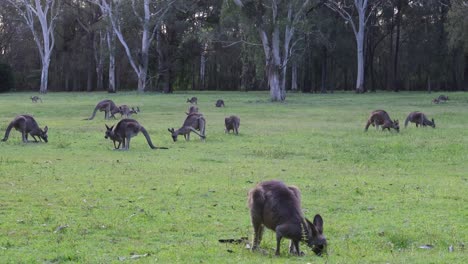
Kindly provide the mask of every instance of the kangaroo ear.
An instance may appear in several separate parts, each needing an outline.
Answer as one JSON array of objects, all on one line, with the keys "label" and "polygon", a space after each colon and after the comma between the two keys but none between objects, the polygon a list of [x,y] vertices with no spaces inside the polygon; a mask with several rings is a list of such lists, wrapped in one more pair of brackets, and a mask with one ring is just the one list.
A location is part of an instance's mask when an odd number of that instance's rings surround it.
[{"label": "kangaroo ear", "polygon": [[114,125],[109,128],[111,131],[114,127]]},{"label": "kangaroo ear", "polygon": [[306,218],[306,221],[308,225],[312,232],[313,237],[315,237],[319,235],[320,233],[316,226]]},{"label": "kangaroo ear", "polygon": [[316,227],[320,234],[324,233],[323,232],[323,221],[322,217],[318,214],[316,214],[313,221],[313,225]]},{"label": "kangaroo ear", "polygon": [[172,131],[169,127],[168,130],[171,134],[173,132],[173,128],[172,127]]},{"label": "kangaroo ear", "polygon": [[44,131],[44,133],[47,133],[48,131],[48,126],[45,126]]},{"label": "kangaroo ear", "polygon": [[105,125],[106,129],[109,130],[111,129],[109,127],[106,123]]}]

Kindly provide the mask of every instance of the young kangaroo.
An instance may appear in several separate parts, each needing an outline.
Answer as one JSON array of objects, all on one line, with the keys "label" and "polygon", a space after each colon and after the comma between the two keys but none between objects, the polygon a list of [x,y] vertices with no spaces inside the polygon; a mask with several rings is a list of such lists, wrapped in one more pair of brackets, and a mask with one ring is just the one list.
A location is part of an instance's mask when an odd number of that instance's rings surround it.
[{"label": "young kangaroo", "polygon": [[[114,127],[115,126],[110,127],[106,125],[105,139],[109,138],[113,141],[115,149],[119,149],[123,142],[122,150],[129,150],[130,146],[130,142],[131,138],[135,136],[140,132],[142,132],[146,139],[149,146],[153,149],[168,149],[165,147],[158,147],[154,146],[146,129],[142,126],[135,120],[131,119],[123,119]],[[116,142],[118,142],[118,146],[116,146]]]},{"label": "young kangaroo", "polygon": [[218,99],[215,105],[217,107],[225,107],[224,101],[222,99]]},{"label": "young kangaroo", "polygon": [[323,218],[318,214],[316,214],[312,223],[302,214],[300,192],[298,188],[293,186],[286,186],[282,181],[266,181],[260,183],[254,188],[250,190],[248,197],[248,205],[250,209],[251,219],[254,230],[254,236],[252,250],[258,250],[262,238],[264,226],[276,232],[276,241],[277,243],[275,255],[280,255],[280,242],[283,237],[291,239],[290,248],[290,253],[301,255],[303,254],[299,249],[299,242],[304,240],[311,249],[318,255],[326,252],[327,241],[323,233]]},{"label": "young kangaroo", "polygon": [[198,99],[196,98],[198,97],[194,97],[187,99],[187,101],[185,102],[193,104],[197,104]]},{"label": "young kangaroo", "polygon": [[408,116],[405,121],[405,128],[406,128],[409,122],[415,123],[416,125],[416,127],[423,126],[430,126],[434,128],[435,128],[435,123],[434,119],[430,120],[428,119],[424,113],[417,111],[413,112],[411,112]]},{"label": "young kangaroo", "polygon": [[103,110],[105,113],[105,119],[107,120],[111,118],[111,117],[115,118],[115,116],[113,116],[117,113],[120,113],[120,108],[116,106],[116,104],[111,100],[107,99],[99,102],[96,106],[92,114],[89,118],[83,120],[91,120],[95,117],[96,113],[98,110],[102,112]]},{"label": "young kangaroo", "polygon": [[238,116],[232,115],[233,116],[226,117],[225,120],[225,133],[229,133],[231,129],[236,135],[238,135],[238,131],[240,124],[240,119]]},{"label": "young kangaroo", "polygon": [[441,102],[438,98],[434,98],[432,101],[432,103],[439,104]]},{"label": "young kangaroo", "polygon": [[12,128],[14,128],[22,133],[22,141],[27,144],[28,140],[28,134],[32,136],[35,142],[37,142],[36,135],[40,141],[44,140],[44,142],[48,143],[48,128],[49,127],[45,126],[44,130],[41,129],[33,117],[29,115],[18,115],[11,121],[6,130],[5,135],[2,141],[7,141],[9,135]]},{"label": "young kangaroo", "polygon": [[[168,128],[169,133],[170,132],[174,142],[178,141],[177,140],[178,135],[184,135],[184,137],[188,142],[190,139],[190,132],[194,132],[196,134],[200,136],[201,140],[205,140],[206,136],[205,135],[205,129],[206,121],[202,114],[196,113],[192,113],[194,114],[189,114],[186,118],[181,128],[174,130],[174,128]],[[197,130],[201,132],[199,134]]]},{"label": "young kangaroo", "polygon": [[42,104],[42,99],[40,97],[36,96],[33,96],[29,99],[31,99],[33,103],[37,103],[39,100]]},{"label": "young kangaroo", "polygon": [[138,106],[136,109],[133,107],[130,109],[131,108],[127,105],[122,105],[120,106],[119,107],[119,112],[121,115],[121,117],[125,116],[127,118],[131,117],[132,114],[136,114],[140,112],[140,110]]},{"label": "young kangaroo", "polygon": [[444,102],[449,100],[448,96],[442,95],[441,95],[437,98],[439,101],[443,101]]},{"label": "young kangaroo", "polygon": [[380,125],[382,126],[382,130],[388,129],[390,132],[390,128],[392,128],[399,132],[399,122],[398,120],[394,120],[392,121],[389,115],[386,111],[382,110],[374,110],[369,117],[366,125],[365,130],[366,132],[371,124],[377,128],[377,130]]}]

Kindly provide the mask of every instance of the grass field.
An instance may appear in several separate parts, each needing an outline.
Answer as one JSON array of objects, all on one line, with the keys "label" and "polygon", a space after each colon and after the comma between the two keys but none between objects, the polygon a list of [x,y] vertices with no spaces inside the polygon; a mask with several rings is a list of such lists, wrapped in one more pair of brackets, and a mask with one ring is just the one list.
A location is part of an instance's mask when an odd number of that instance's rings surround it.
[{"label": "grass field", "polygon": [[[217,263],[467,263],[468,255],[464,245],[468,242],[468,93],[449,93],[450,101],[444,104],[431,104],[431,99],[439,94],[415,93],[382,93],[358,95],[351,93],[317,94],[289,94],[286,103],[270,103],[267,93],[196,92],[169,95],[125,93],[52,93],[42,96],[43,103],[32,104],[29,93],[0,94],[0,133],[2,138],[8,123],[18,114],[28,113],[34,115],[40,126],[49,125],[49,143],[22,143],[20,133],[13,130],[7,142],[0,142],[0,263],[8,263]],[[303,244],[301,249],[307,253],[303,258],[287,254],[288,241],[283,240],[281,257],[274,257],[275,237],[273,232],[266,230],[261,247],[268,253],[251,253],[244,245],[220,244],[217,239],[253,236],[246,199],[247,193],[258,181],[278,179],[301,188],[304,213],[310,218],[319,212],[324,219],[324,231],[329,243],[328,256],[318,257]],[[105,124],[116,124],[118,120],[106,122],[100,112],[93,121],[84,121],[92,112],[97,102],[106,98],[112,99],[118,104],[139,105],[142,112],[134,117],[148,130],[155,145],[169,147],[169,150],[151,150],[141,134],[133,139],[130,151],[113,151],[112,142],[104,138]],[[174,144],[166,128],[181,126],[188,106],[185,99],[197,95],[200,109],[207,119],[207,140],[203,144],[195,134],[188,143],[182,137]],[[372,126],[367,133],[362,132],[369,113],[375,109],[386,109],[393,119],[400,119],[401,133],[376,131]],[[403,124],[408,113],[419,109],[435,119],[437,128],[416,129],[413,123],[405,130]],[[224,117],[235,113],[241,117],[240,136],[224,134]],[[224,99],[227,107],[220,109],[213,106],[218,97]],[[419,248],[431,244],[431,249]]]}]

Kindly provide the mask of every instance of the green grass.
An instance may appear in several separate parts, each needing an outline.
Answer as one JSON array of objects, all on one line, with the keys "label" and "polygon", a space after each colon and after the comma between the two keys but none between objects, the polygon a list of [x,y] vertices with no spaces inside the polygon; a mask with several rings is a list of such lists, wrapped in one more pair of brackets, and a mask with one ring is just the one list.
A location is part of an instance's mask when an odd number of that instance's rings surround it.
[{"label": "green grass", "polygon": [[[270,103],[267,93],[194,92],[174,95],[122,93],[112,95],[104,93],[51,93],[43,96],[43,103],[31,104],[29,93],[0,94],[0,133],[2,137],[8,124],[17,114],[32,113],[41,127],[49,125],[49,144],[23,144],[18,131],[12,131],[8,142],[0,142],[0,263],[120,263],[119,256],[132,263],[442,263],[467,263],[468,257],[464,246],[468,241],[468,93],[449,93],[451,100],[445,104],[430,104],[436,94],[416,93],[383,93],[359,95],[344,93],[322,95],[308,94],[289,94],[286,103]],[[306,255],[301,258],[287,254],[287,242],[283,240],[281,257],[274,257],[275,238],[273,232],[267,231],[261,246],[267,253],[251,253],[242,245],[220,244],[217,239],[251,237],[253,233],[246,203],[247,193],[257,182],[277,178],[302,190],[302,206],[309,219],[319,212],[325,220],[324,232],[329,242],[328,257],[317,257],[303,245]],[[112,141],[104,139],[105,124],[114,124],[118,121],[104,121],[102,112],[93,121],[85,121],[98,101],[108,97],[118,104],[139,105],[142,112],[134,117],[147,129],[156,145],[169,147],[169,150],[150,150],[142,134],[133,139],[130,151],[112,151]],[[200,110],[207,118],[207,140],[203,144],[195,134],[187,143],[181,138],[174,144],[167,129],[182,125],[188,105],[185,101],[190,96],[198,96]],[[377,131],[371,127],[367,133],[362,132],[369,113],[375,109],[386,109],[391,117],[400,120],[402,128],[400,134]],[[436,120],[437,128],[416,129],[413,124],[405,130],[403,124],[407,114],[418,109]],[[235,113],[241,117],[240,136],[224,135],[224,117]],[[226,108],[214,108],[217,98],[225,99]],[[150,255],[130,261],[131,254]],[[427,244],[433,245],[432,249],[418,248]]]}]

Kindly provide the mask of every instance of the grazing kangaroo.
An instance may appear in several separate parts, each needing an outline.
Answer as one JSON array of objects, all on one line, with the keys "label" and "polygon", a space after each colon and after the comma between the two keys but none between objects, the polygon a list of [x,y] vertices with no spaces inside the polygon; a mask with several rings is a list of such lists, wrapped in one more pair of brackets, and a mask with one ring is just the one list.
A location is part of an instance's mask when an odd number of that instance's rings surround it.
[{"label": "grazing kangaroo", "polygon": [[28,140],[28,134],[32,136],[35,142],[37,142],[36,135],[40,141],[44,140],[44,142],[48,143],[48,128],[46,125],[43,131],[38,125],[36,121],[32,116],[28,115],[18,115],[11,121],[6,130],[5,135],[2,141],[7,141],[8,137],[12,128],[14,128],[22,133],[22,141],[27,144]]},{"label": "grazing kangaroo", "polygon": [[197,106],[191,105],[188,110],[189,111],[185,113],[188,115],[195,114],[198,114],[199,110],[199,108]]},{"label": "grazing kangaroo", "polygon": [[225,120],[225,133],[229,133],[231,129],[236,135],[238,135],[238,131],[240,124],[240,119],[238,116],[232,115],[233,116],[226,117]]},{"label": "grazing kangaroo", "polygon": [[405,121],[405,128],[406,128],[409,122],[415,123],[416,125],[416,127],[423,126],[430,126],[434,128],[435,128],[435,123],[434,119],[430,120],[428,119],[424,113],[417,111],[413,112],[411,112],[408,116]]},{"label": "grazing kangaroo", "polygon": [[437,99],[440,101],[444,101],[444,102],[449,100],[448,96],[442,95],[440,95]]},{"label": "grazing kangaroo", "polygon": [[366,132],[371,124],[376,127],[378,129],[380,125],[382,126],[382,130],[388,129],[390,132],[390,128],[392,128],[399,132],[399,122],[398,120],[394,120],[392,121],[390,117],[386,111],[382,110],[376,110],[371,113],[371,114],[368,119],[365,129]]},{"label": "grazing kangaroo", "polygon": [[31,99],[33,103],[36,103],[40,100],[42,104],[42,99],[40,97],[36,96],[33,96],[29,99]]},{"label": "grazing kangaroo", "polygon": [[107,99],[99,102],[96,106],[92,114],[89,118],[83,120],[91,120],[95,117],[96,113],[98,110],[102,112],[103,110],[105,113],[105,119],[107,120],[111,118],[111,117],[115,118],[115,116],[113,116],[117,113],[120,113],[120,108],[116,106],[116,104],[111,100]]},{"label": "grazing kangaroo", "polygon": [[198,97],[193,97],[189,99],[188,98],[186,102],[188,103],[197,104],[198,99],[196,98]]},{"label": "grazing kangaroo", "polygon": [[[130,142],[131,138],[135,136],[140,132],[142,132],[146,139],[149,146],[153,149],[168,149],[165,147],[158,147],[154,146],[146,129],[142,126],[135,120],[131,119],[122,119],[115,127],[113,126],[110,127],[106,125],[105,139],[109,138],[113,141],[115,149],[119,149],[123,142],[122,150],[129,150],[130,146]],[[116,142],[118,142],[118,146],[116,146]]]},{"label": "grazing kangaroo", "polygon": [[[205,135],[205,129],[206,121],[202,114],[196,113],[192,113],[194,114],[189,114],[186,118],[181,128],[174,130],[174,128],[168,128],[169,133],[170,132],[174,142],[178,141],[177,140],[178,135],[184,135],[184,137],[188,142],[190,139],[190,133],[193,132],[198,135],[199,135],[201,140],[205,140],[206,136]],[[201,132],[199,134],[197,130]]]},{"label": "grazing kangaroo", "polygon": [[441,102],[438,98],[434,98],[432,101],[432,103],[439,104]]},{"label": "grazing kangaroo", "polygon": [[133,107],[130,109],[131,108],[127,105],[122,105],[120,106],[119,107],[119,111],[121,115],[121,117],[125,116],[127,118],[131,117],[132,114],[136,114],[140,112],[140,110],[138,106],[136,109]]},{"label": "grazing kangaroo", "polygon": [[305,241],[310,248],[318,255],[326,252],[327,241],[323,234],[323,218],[318,214],[316,214],[312,223],[302,214],[300,192],[298,188],[293,186],[286,186],[282,181],[266,181],[260,183],[254,188],[250,190],[248,197],[248,204],[250,209],[251,219],[254,230],[254,236],[252,250],[258,250],[262,238],[264,226],[276,232],[276,239],[277,243],[275,255],[280,255],[280,242],[283,237],[291,239],[290,252],[295,254],[302,255],[302,253],[299,249],[299,241]]},{"label": "grazing kangaroo", "polygon": [[222,99],[218,99],[215,105],[217,107],[225,107],[224,101]]}]

